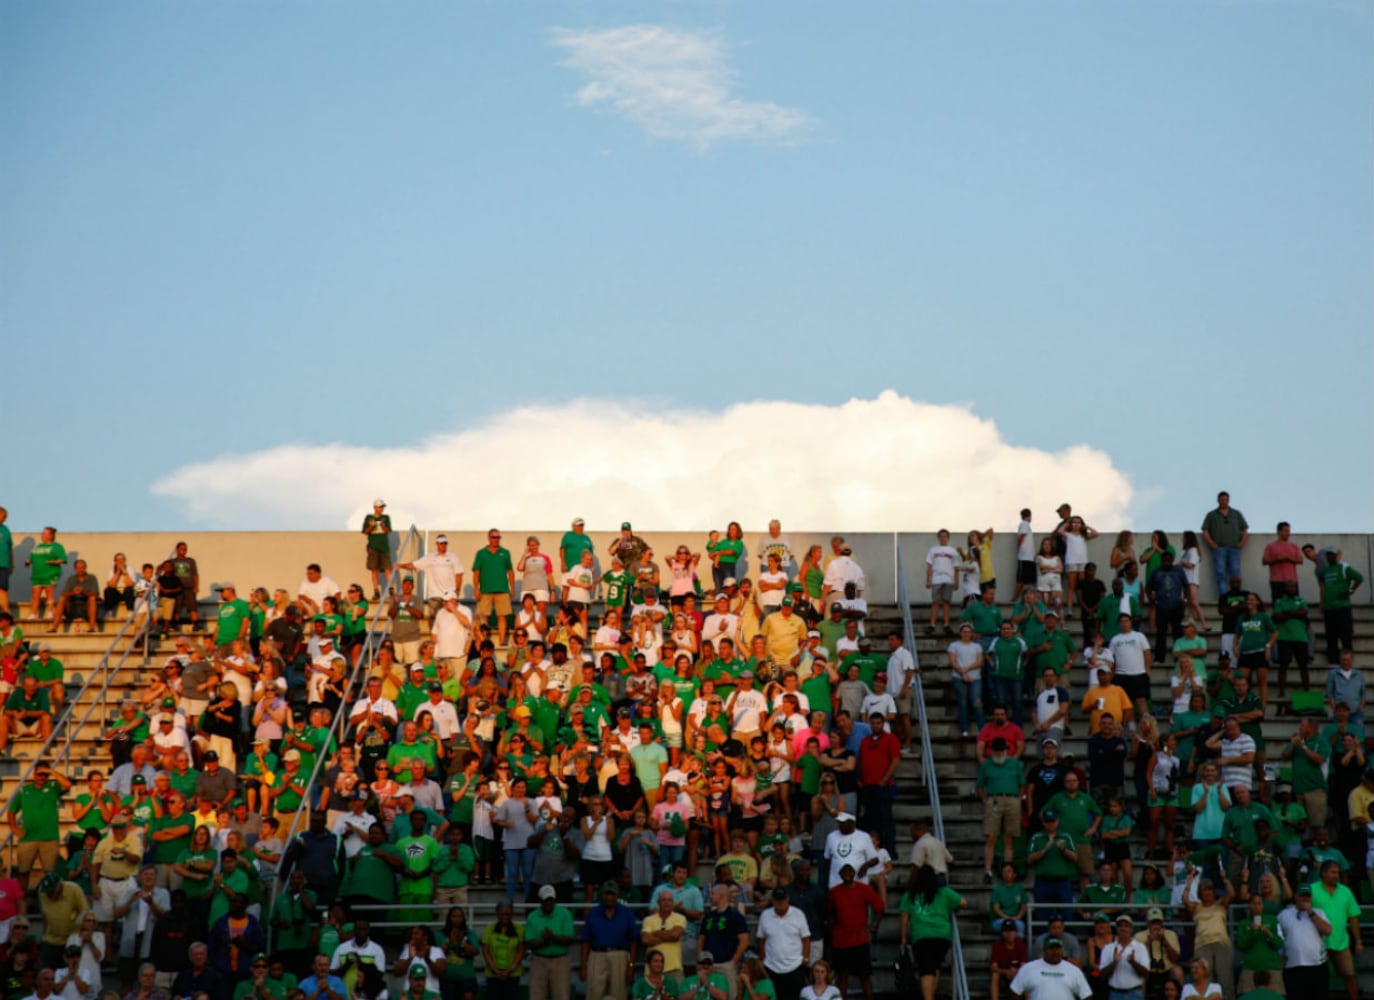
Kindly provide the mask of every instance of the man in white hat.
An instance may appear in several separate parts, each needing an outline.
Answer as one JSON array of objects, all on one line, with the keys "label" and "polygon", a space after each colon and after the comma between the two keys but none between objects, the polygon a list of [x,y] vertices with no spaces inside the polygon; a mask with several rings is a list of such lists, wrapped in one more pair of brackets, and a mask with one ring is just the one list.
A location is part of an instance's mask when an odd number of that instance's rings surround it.
[{"label": "man in white hat", "polygon": [[463,664],[472,626],[472,615],[459,603],[457,592],[447,591],[440,594],[441,606],[434,616],[433,629],[436,657],[440,664],[442,676],[447,680],[454,666]]},{"label": "man in white hat", "polygon": [[372,601],[380,600],[380,577],[389,573],[392,567],[392,561],[390,545],[390,535],[392,528],[390,517],[384,512],[386,505],[384,499],[378,498],[373,500],[373,512],[365,516],[361,531],[367,538],[366,553],[366,567],[371,575],[373,586]]},{"label": "man in white hat", "polygon": [[856,818],[850,812],[840,812],[835,818],[839,827],[828,835],[824,847],[824,858],[828,866],[828,890],[842,882],[841,869],[846,864],[853,865],[857,879],[865,879],[867,871],[878,863],[879,857],[871,835],[867,832],[856,830]]}]

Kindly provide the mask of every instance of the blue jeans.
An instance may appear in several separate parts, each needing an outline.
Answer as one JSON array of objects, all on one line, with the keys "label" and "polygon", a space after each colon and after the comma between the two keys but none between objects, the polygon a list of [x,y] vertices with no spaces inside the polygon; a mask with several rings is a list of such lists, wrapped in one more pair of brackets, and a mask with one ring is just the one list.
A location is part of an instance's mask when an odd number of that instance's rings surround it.
[{"label": "blue jeans", "polygon": [[[1073,901],[1074,894],[1072,881],[1068,878],[1046,878],[1037,876],[1034,881],[1033,890],[1033,899],[1037,906],[1035,913],[1035,925],[1031,930],[1035,933],[1057,915],[1066,920],[1072,919],[1072,909],[1070,905]],[[1056,909],[1052,907],[1040,908],[1039,904],[1061,904],[1066,904],[1061,908]]]},{"label": "blue jeans", "polygon": [[686,847],[684,843],[683,845],[659,845],[659,857],[657,863],[660,868],[665,868],[674,865],[685,857]]},{"label": "blue jeans", "polygon": [[1108,989],[1108,996],[1109,1000],[1143,1000],[1143,993],[1141,989],[1128,990]]},{"label": "blue jeans", "polygon": [[953,676],[952,683],[956,699],[959,727],[962,734],[969,731],[970,713],[975,718],[977,726],[980,730],[985,722],[983,705],[981,696],[982,680],[966,681]]},{"label": "blue jeans", "polygon": [[1236,547],[1218,547],[1212,550],[1214,565],[1214,572],[1218,599],[1229,591],[1229,580],[1231,576],[1241,576],[1241,550]]},{"label": "blue jeans", "polygon": [[[522,890],[529,885],[536,857],[537,850],[532,848],[504,850],[507,885],[506,889],[507,901],[513,903],[516,898],[516,886],[519,881]],[[525,896],[522,891],[521,900]]]},{"label": "blue jeans", "polygon": [[992,677],[994,702],[1004,706],[1012,720],[1019,727],[1022,723],[1022,707],[1021,702],[1022,680],[1018,678]]}]

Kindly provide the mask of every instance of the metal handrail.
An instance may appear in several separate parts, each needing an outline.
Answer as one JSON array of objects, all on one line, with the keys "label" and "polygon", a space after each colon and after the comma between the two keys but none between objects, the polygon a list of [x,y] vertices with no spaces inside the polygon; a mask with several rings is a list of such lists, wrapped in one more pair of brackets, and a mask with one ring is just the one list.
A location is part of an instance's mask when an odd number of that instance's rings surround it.
[{"label": "metal handrail", "polygon": [[[98,705],[108,713],[108,693],[112,680],[120,671],[130,655],[138,649],[138,638],[144,638],[142,656],[144,666],[149,662],[151,653],[148,637],[151,632],[156,610],[156,590],[145,597],[148,603],[142,635],[136,635],[111,666],[110,660],[121,642],[137,623],[138,615],[132,612],[76,693],[67,703],[62,713],[55,722],[48,737],[23,770],[14,789],[5,801],[4,809],[6,815],[37,766],[42,762],[50,767],[69,760],[76,737]],[[89,702],[80,718],[73,723],[74,713],[103,670],[103,679],[99,690]],[[11,828],[0,847],[9,856],[10,868],[14,867],[15,839]],[[49,752],[59,738],[63,739],[62,748],[49,760]]]},{"label": "metal handrail", "polygon": [[[903,630],[903,644],[911,657],[915,670],[913,681],[913,702],[917,710],[917,719],[921,735],[922,776],[930,799],[934,835],[943,842],[945,835],[932,742],[930,736],[923,681],[915,641],[915,635],[900,543],[894,533],[894,546],[898,603],[901,611]],[[969,987],[957,916],[951,918],[952,932],[951,952],[953,968],[953,1000],[969,1000]]]},{"label": "metal handrail", "polygon": [[[342,742],[342,735],[347,725],[347,698],[355,690],[364,671],[370,666],[374,651],[374,641],[379,647],[384,634],[382,626],[383,613],[400,571],[393,568],[387,575],[368,630],[365,635],[362,650],[345,687],[345,701],[331,723],[325,747],[332,741]],[[307,793],[292,815],[288,832],[292,838],[299,832],[302,812],[308,810],[311,797],[309,791],[318,781],[328,755],[322,751],[317,757],[307,783]],[[418,542],[419,532],[413,523],[397,549],[398,561],[401,553],[405,552],[412,542]],[[284,849],[275,869],[275,884],[280,884],[286,861],[286,853]],[[270,925],[267,932],[271,942]]]}]

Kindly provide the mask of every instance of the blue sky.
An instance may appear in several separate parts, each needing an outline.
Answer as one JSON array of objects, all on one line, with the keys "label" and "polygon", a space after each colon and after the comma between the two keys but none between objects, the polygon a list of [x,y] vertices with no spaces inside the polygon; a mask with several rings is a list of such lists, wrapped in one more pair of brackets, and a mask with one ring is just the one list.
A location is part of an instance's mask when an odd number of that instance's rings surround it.
[{"label": "blue sky", "polygon": [[[542,430],[578,428],[583,447],[653,487],[653,419],[712,430],[746,450],[727,477],[748,479],[749,457],[804,468],[810,447],[828,464],[806,478],[817,492],[887,475],[933,437],[961,432],[961,406],[995,427],[992,463],[1029,455],[1036,497],[1118,491],[1117,513],[1139,526],[1193,527],[1222,485],[1254,522],[1289,517],[1299,530],[1374,530],[1371,281],[1374,54],[1368,3],[1179,1],[1131,3],[225,3],[7,3],[0,12],[0,294],[8,377],[9,469],[1,500],[16,528],[54,522],[71,529],[261,526],[280,499],[279,527],[335,528],[380,491],[429,516],[422,493],[496,495],[569,473],[565,450],[536,451]],[[835,407],[890,390],[923,406],[876,454],[833,434]],[[851,526],[932,527],[962,510],[914,500]],[[359,496],[292,507],[285,500],[347,461]],[[488,432],[510,443],[478,470],[445,448]],[[789,492],[768,499],[801,527],[835,510]],[[578,497],[608,521],[621,490],[608,471]],[[909,474],[961,478],[977,492],[986,467],[951,458]],[[774,412],[751,401],[807,403],[808,423],[783,437]],[[1078,445],[1108,457],[1076,481],[1055,458]],[[724,475],[689,439],[667,464]],[[410,454],[425,474],[366,475]],[[575,504],[552,496],[547,515],[558,525]],[[1007,489],[996,498],[1011,520],[1021,501]],[[524,406],[540,406],[540,421],[519,429]],[[255,487],[255,458],[275,471]]]}]

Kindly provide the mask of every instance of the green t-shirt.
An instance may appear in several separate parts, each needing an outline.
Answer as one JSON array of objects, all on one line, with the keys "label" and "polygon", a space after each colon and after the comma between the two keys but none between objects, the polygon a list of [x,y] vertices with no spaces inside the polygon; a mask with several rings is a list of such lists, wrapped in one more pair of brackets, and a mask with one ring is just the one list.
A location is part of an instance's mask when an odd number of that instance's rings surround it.
[{"label": "green t-shirt", "polygon": [[1061,832],[1075,838],[1084,837],[1096,817],[1102,815],[1101,809],[1089,795],[1081,791],[1075,796],[1071,797],[1065,792],[1054,794],[1042,809],[1042,813],[1048,810],[1058,814]]},{"label": "green t-shirt", "polygon": [[247,601],[237,599],[223,602],[219,605],[216,638],[216,642],[220,645],[225,645],[241,637],[243,623],[250,618],[250,609]]},{"label": "green t-shirt", "polygon": [[563,557],[570,570],[580,564],[582,552],[595,550],[592,540],[586,533],[579,533],[571,530],[564,533],[560,541],[560,547],[563,551]]},{"label": "green t-shirt", "polygon": [[984,638],[998,635],[1003,617],[1000,608],[995,604],[989,605],[980,600],[972,603],[965,608],[960,616],[960,621],[967,622],[971,624],[976,635]]},{"label": "green t-shirt", "polygon": [[414,718],[416,708],[428,701],[427,681],[417,684],[412,681],[408,680],[398,691],[394,701],[398,714],[402,720],[409,720]]},{"label": "green t-shirt", "polygon": [[[1286,642],[1306,642],[1308,637],[1307,630],[1307,619],[1301,616],[1284,619],[1277,624],[1278,640]],[[1307,610],[1308,604],[1301,596],[1282,596],[1275,601],[1272,607],[1273,618],[1277,618],[1280,614]]]},{"label": "green t-shirt", "polygon": [[512,933],[508,934],[499,931],[497,923],[493,922],[488,925],[480,940],[490,953],[497,966],[502,969],[510,969],[523,938],[522,924],[512,921]]},{"label": "green t-shirt", "polygon": [[[812,711],[829,711],[832,701],[832,687],[827,671],[822,669],[818,674],[808,676],[799,684],[799,690],[807,699]],[[812,660],[809,654],[803,656],[803,660],[799,670],[799,675],[810,672]]]},{"label": "green t-shirt", "polygon": [[386,514],[378,515],[372,513],[365,515],[361,531],[367,535],[367,548],[372,551],[390,553],[390,543],[389,536],[392,530],[392,526],[390,516]]},{"label": "green t-shirt", "polygon": [[1205,661],[1208,648],[1206,639],[1199,637],[1190,640],[1185,637],[1180,637],[1174,641],[1172,648],[1173,655],[1176,659],[1183,654],[1189,655],[1195,662],[1195,672],[1199,674],[1205,673],[1201,666],[1201,661]]},{"label": "green t-shirt", "polygon": [[[1322,597],[1321,602],[1323,608],[1347,608],[1351,606],[1350,591],[1352,586],[1363,581],[1363,576],[1352,567],[1343,563],[1323,567],[1320,573]],[[35,567],[37,562],[35,549]]]},{"label": "green t-shirt", "polygon": [[1081,894],[1081,902],[1086,903],[1086,908],[1096,910],[1104,907],[1120,905],[1126,903],[1126,890],[1124,886],[1116,883],[1108,885],[1093,883],[1084,888]]},{"label": "green t-shirt", "polygon": [[274,800],[274,808],[278,811],[294,811],[300,807],[308,783],[309,775],[302,769],[292,774],[285,770],[278,772],[272,786],[274,790],[281,790]]},{"label": "green t-shirt", "polygon": [[168,864],[175,863],[183,851],[189,849],[195,826],[194,818],[190,813],[184,812],[178,817],[167,815],[160,817],[154,816],[149,827],[150,835],[169,830],[184,828],[184,834],[172,840],[151,841],[154,853],[153,860],[159,864]]},{"label": "green t-shirt", "polygon": [[1047,633],[1041,642],[1049,641],[1050,648],[1038,655],[1037,663],[1040,668],[1051,667],[1060,675],[1065,674],[1076,651],[1076,645],[1067,631],[1060,629],[1052,633]]},{"label": "green t-shirt", "polygon": [[[1028,902],[1028,895],[1025,886],[1020,882],[1014,882],[1009,885],[1003,881],[992,886],[989,912],[994,921],[1002,919],[1022,919],[1016,916],[1024,905]],[[995,906],[1000,906],[1005,917],[998,917]]]},{"label": "green t-shirt", "polygon": [[[1296,796],[1312,791],[1326,791],[1327,781],[1322,769],[1322,764],[1313,762],[1299,749],[1294,751],[1292,758],[1292,773],[1293,789]],[[1307,748],[1321,757],[1323,763],[1330,759],[1332,749],[1330,743],[1318,735],[1303,742]]]},{"label": "green t-shirt", "polygon": [[39,657],[35,657],[30,660],[25,670],[25,674],[33,677],[40,682],[40,685],[62,680],[64,670],[62,662],[55,657],[50,656],[46,663]]},{"label": "green t-shirt", "polygon": [[[1205,710],[1201,712],[1188,711],[1177,713],[1173,716],[1173,722],[1176,730],[1192,730],[1207,723],[1211,718],[1211,713]],[[1187,762],[1192,758],[1195,737],[1191,735],[1179,738],[1177,754],[1180,761]]]},{"label": "green t-shirt", "polygon": [[605,590],[605,604],[607,608],[621,608],[625,606],[634,578],[629,572],[623,570],[618,572],[612,571],[603,575],[602,580]]},{"label": "green t-shirt", "polygon": [[369,603],[363,599],[359,599],[353,607],[359,611],[355,616],[350,609],[346,609],[342,616],[342,633],[346,636],[361,636],[368,630],[368,617]]},{"label": "green t-shirt", "polygon": [[[84,815],[76,824],[79,829],[103,831],[107,823],[101,811],[99,801],[95,806]],[[82,792],[75,797],[75,803],[83,807],[94,799],[88,792]],[[118,805],[117,797],[107,792],[101,792],[101,801]]]},{"label": "green t-shirt", "polygon": [[1295,827],[1299,826],[1308,818],[1306,809],[1300,802],[1293,801],[1285,805],[1277,802],[1270,808],[1274,819],[1273,836],[1275,841],[1281,848],[1300,843],[1302,835]]},{"label": "green t-shirt", "polygon": [[[1025,641],[1028,647],[1034,647],[1039,645],[1043,642],[1047,632],[1043,623],[1034,613],[1025,613],[1017,626],[1017,632]],[[1043,602],[1037,602],[1034,606],[1029,606],[1023,603],[1019,603],[1013,607],[1013,619],[1026,612],[1028,607],[1032,607],[1043,616],[1049,610]]]},{"label": "green t-shirt", "polygon": [[471,873],[475,866],[475,853],[468,843],[458,845],[456,855],[453,846],[445,845],[441,855],[436,863],[436,871],[438,872],[437,887],[444,888],[463,887],[469,884]]},{"label": "green t-shirt", "polygon": [[1026,640],[1016,636],[1006,640],[1000,636],[992,642],[987,654],[993,663],[993,677],[1008,679],[1022,679],[1022,659],[1027,647]]},{"label": "green t-shirt", "polygon": [[472,570],[479,578],[480,594],[510,594],[510,587],[508,573],[514,572],[510,552],[502,547],[493,552],[489,547],[484,546],[476,552],[472,564]]},{"label": "green t-shirt", "polygon": [[132,794],[121,798],[120,807],[129,811],[131,824],[138,827],[143,831],[147,831],[154,817],[154,807],[152,798],[146,794],[139,798]]},{"label": "green t-shirt", "polygon": [[1267,613],[1259,612],[1253,615],[1242,616],[1237,623],[1237,636],[1238,650],[1240,654],[1262,651],[1277,628]]},{"label": "green t-shirt", "polygon": [[170,783],[173,788],[184,796],[188,801],[194,799],[195,790],[200,772],[194,768],[188,768],[184,774],[174,770],[170,774]]},{"label": "green t-shirt", "polygon": [[37,688],[31,698],[27,696],[22,687],[17,687],[9,696],[5,705],[6,711],[14,711],[22,713],[43,712],[51,712],[50,703],[47,689],[42,687]]},{"label": "green t-shirt", "polygon": [[[182,887],[188,899],[200,899],[209,896],[213,888],[213,868],[199,877],[183,876]],[[186,865],[193,863],[208,863],[213,866],[218,859],[218,855],[213,849],[202,851],[193,851],[184,848],[176,859],[177,864]]]},{"label": "green t-shirt", "polygon": [[[463,981],[476,981],[476,971],[473,963],[476,956],[469,956],[465,954],[457,947],[452,946],[447,939],[443,943],[447,962],[444,978]],[[465,936],[465,943],[480,950],[480,941],[475,932],[469,928]]]},{"label": "green t-shirt", "polygon": [[399,840],[396,846],[405,863],[404,871],[400,878],[399,891],[417,895],[428,895],[432,893],[433,883],[429,874],[444,850],[435,838],[425,833],[419,836],[406,836]]},{"label": "green t-shirt", "polygon": [[1023,764],[1019,758],[1005,757],[1000,766],[992,757],[988,757],[980,765],[976,780],[976,787],[983,790],[988,796],[1018,796],[1025,781]]},{"label": "green t-shirt", "polygon": [[51,778],[41,785],[30,781],[24,783],[9,804],[8,810],[11,816],[19,814],[24,831],[20,841],[25,843],[44,842],[56,842],[59,838],[59,807],[63,792],[62,786]]},{"label": "green t-shirt", "polygon": [[375,847],[366,843],[356,854],[345,863],[344,882],[347,895],[359,895],[385,903],[396,902],[396,875],[393,869],[377,856],[383,853],[393,857],[398,856],[396,846],[385,844]]},{"label": "green t-shirt", "polygon": [[1269,915],[1262,915],[1258,927],[1252,918],[1248,913],[1236,924],[1235,945],[1243,954],[1242,970],[1273,970],[1281,968],[1283,964],[1279,951],[1283,942],[1278,931],[1276,919]]},{"label": "green t-shirt", "polygon": [[555,905],[550,914],[545,914],[541,908],[536,907],[525,914],[524,934],[527,950],[542,957],[560,957],[569,953],[572,945],[552,943],[546,945],[541,942],[544,930],[550,931],[551,935],[574,938],[574,924],[571,912],[563,906]]},{"label": "green t-shirt", "polygon": [[840,673],[842,677],[847,676],[847,671],[850,665],[857,665],[859,669],[859,679],[867,686],[872,687],[877,673],[886,671],[887,665],[886,658],[876,653],[853,653],[844,658],[841,664]]},{"label": "green t-shirt", "polygon": [[805,753],[796,760],[795,768],[800,774],[800,786],[802,794],[813,795],[818,793],[821,774],[823,769],[819,758]]},{"label": "green t-shirt", "polygon": [[1343,884],[1338,883],[1334,890],[1328,891],[1322,881],[1318,880],[1311,884],[1313,905],[1322,911],[1332,926],[1332,933],[1326,936],[1325,941],[1328,951],[1341,951],[1349,947],[1350,941],[1348,920],[1353,917],[1358,918],[1360,914],[1359,907],[1350,889]]},{"label": "green t-shirt", "polygon": [[631,749],[630,754],[636,776],[645,790],[657,790],[662,780],[659,765],[668,763],[668,753],[661,743],[654,742],[647,745],[642,744]]},{"label": "green t-shirt", "polygon": [[[241,982],[235,987],[231,1000],[251,1000],[258,996],[253,982],[249,979]],[[268,994],[276,1000],[284,1000],[287,992],[286,983],[269,979],[264,980],[264,987]]]},{"label": "green t-shirt", "polygon": [[1111,839],[1115,841],[1124,841],[1128,843],[1130,839],[1129,835],[1134,829],[1134,820],[1130,814],[1123,812],[1118,816],[1114,816],[1109,813],[1104,814],[1099,829],[1099,835],[1124,830],[1127,834],[1126,838],[1117,837]]},{"label": "green t-shirt", "polygon": [[[696,975],[675,980],[678,1000],[709,1000],[710,996],[709,987],[714,987],[728,994],[728,981],[722,972],[710,972],[707,977],[708,983],[703,985]],[[755,995],[759,997],[776,997],[772,983],[765,979],[754,986]],[[674,979],[665,975],[665,986]],[[642,978],[638,983],[643,983]]]},{"label": "green t-shirt", "polygon": [[228,914],[230,908],[229,893],[246,895],[250,887],[250,880],[244,865],[240,864],[232,873],[220,872],[225,889],[216,888],[210,898],[207,922],[212,928],[216,921]]},{"label": "green t-shirt", "polygon": [[939,889],[928,903],[922,894],[911,892],[904,893],[900,906],[900,912],[908,917],[909,940],[913,942],[929,938],[952,939],[951,917],[957,910],[962,897],[954,890],[946,886]]},{"label": "green t-shirt", "polygon": [[[1066,858],[1061,851],[1051,845],[1046,831],[1042,830],[1033,834],[1026,848],[1028,856],[1050,847],[1047,853],[1037,862],[1033,863],[1035,873],[1046,878],[1072,878],[1078,875],[1078,867],[1076,859]],[[1058,837],[1070,851],[1076,851],[1077,845],[1074,837],[1061,829]]]},{"label": "green t-shirt", "polygon": [[[31,582],[33,586],[49,586],[54,584],[61,578],[62,566],[68,557],[62,543],[55,542],[45,543],[40,541],[34,547],[30,555],[32,574]],[[59,565],[50,565],[53,561]]]}]

